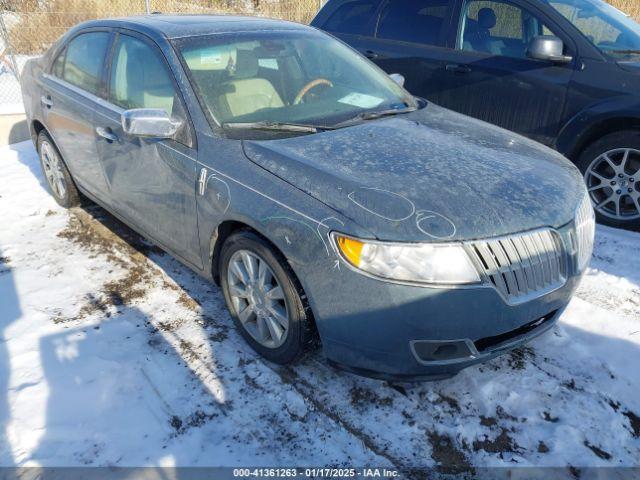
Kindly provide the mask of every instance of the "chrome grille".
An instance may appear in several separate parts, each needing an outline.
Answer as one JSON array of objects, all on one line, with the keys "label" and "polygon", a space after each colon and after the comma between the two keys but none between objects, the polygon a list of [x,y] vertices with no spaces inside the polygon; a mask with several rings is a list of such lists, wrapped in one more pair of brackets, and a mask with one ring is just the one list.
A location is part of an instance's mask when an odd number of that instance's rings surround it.
[{"label": "chrome grille", "polygon": [[542,295],[563,285],[566,280],[566,267],[565,254],[562,242],[558,235],[552,230],[545,229],[493,239],[471,242],[467,245],[473,254],[480,269],[503,297],[512,302],[523,301],[532,297]]},{"label": "chrome grille", "polygon": [[576,237],[576,244],[578,267],[578,271],[583,271],[587,266],[591,258],[593,250],[595,230],[595,216],[591,201],[587,193],[584,197],[577,210],[575,219]]}]

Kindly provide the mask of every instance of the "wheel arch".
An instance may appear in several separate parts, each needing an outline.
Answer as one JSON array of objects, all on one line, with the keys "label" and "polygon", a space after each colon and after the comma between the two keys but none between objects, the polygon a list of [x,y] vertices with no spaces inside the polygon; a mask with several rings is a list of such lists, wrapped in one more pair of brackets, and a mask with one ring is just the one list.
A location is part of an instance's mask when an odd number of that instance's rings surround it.
[{"label": "wheel arch", "polygon": [[565,156],[575,161],[584,151],[590,145],[599,139],[609,134],[626,130],[636,130],[640,131],[640,117],[618,117],[603,120],[589,127],[584,133],[578,141]]},{"label": "wheel arch", "polygon": [[214,230],[209,243],[209,265],[213,280],[218,284],[220,279],[220,253],[223,245],[227,238],[239,231],[248,231],[258,236],[267,242],[283,258],[294,275],[296,280],[303,289],[303,283],[300,279],[296,269],[280,246],[270,238],[268,234],[258,227],[245,220],[233,219],[227,219],[218,224]]},{"label": "wheel arch", "polygon": [[623,130],[640,130],[640,108],[634,101],[635,97],[624,96],[607,99],[599,103],[590,105],[572,117],[562,128],[555,142],[555,148],[566,157],[575,162],[586,148],[603,136]]},{"label": "wheel arch", "polygon": [[220,286],[220,255],[222,247],[225,241],[236,232],[245,231],[255,234],[266,242],[281,256],[293,277],[295,283],[298,289],[311,324],[315,332],[313,337],[319,340],[319,335],[315,317],[312,309],[309,304],[309,298],[306,294],[303,282],[293,266],[281,248],[259,229],[245,221],[234,219],[229,219],[223,221],[215,228],[210,240],[209,253],[211,275],[216,285]]},{"label": "wheel arch", "polygon": [[50,133],[43,123],[37,119],[33,119],[30,124],[30,133],[34,144],[37,149],[37,141],[38,137],[43,130],[51,137]]},{"label": "wheel arch", "polygon": [[266,239],[262,234],[248,224],[244,222],[236,220],[225,220],[215,228],[211,237],[209,247],[209,255],[211,276],[217,285],[220,285],[220,267],[219,262],[222,246],[228,237],[235,233],[243,230],[250,231]]}]

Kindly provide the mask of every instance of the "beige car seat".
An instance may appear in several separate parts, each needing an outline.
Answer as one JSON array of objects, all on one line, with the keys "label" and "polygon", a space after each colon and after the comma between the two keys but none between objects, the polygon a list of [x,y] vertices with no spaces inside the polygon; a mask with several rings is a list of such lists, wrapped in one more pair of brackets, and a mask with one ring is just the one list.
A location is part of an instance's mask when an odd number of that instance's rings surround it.
[{"label": "beige car seat", "polygon": [[224,111],[232,117],[236,117],[252,113],[262,109],[283,107],[284,103],[276,90],[269,80],[257,77],[259,66],[258,58],[252,50],[237,50],[235,68],[228,79],[222,86],[216,102],[220,110]]}]

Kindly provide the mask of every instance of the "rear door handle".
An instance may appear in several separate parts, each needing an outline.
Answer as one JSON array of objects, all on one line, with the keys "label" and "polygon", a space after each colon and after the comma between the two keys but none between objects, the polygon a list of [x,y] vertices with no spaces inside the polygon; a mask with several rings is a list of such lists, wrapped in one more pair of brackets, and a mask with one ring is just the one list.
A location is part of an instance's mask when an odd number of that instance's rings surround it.
[{"label": "rear door handle", "polygon": [[114,142],[118,140],[118,138],[115,134],[111,132],[109,128],[97,127],[96,130],[97,135],[101,137],[110,143]]},{"label": "rear door handle", "polygon": [[453,73],[462,74],[470,73],[471,72],[471,68],[469,66],[457,64],[447,64],[445,68],[448,71]]},{"label": "rear door handle", "polygon": [[42,107],[43,106],[49,109],[52,108],[53,104],[53,101],[50,95],[42,95],[40,100],[41,100]]}]

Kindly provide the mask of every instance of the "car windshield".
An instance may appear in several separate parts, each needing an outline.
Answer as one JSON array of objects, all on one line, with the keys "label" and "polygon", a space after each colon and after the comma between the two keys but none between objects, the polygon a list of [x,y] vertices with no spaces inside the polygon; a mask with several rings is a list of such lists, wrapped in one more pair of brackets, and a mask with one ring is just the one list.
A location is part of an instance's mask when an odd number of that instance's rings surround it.
[{"label": "car windshield", "polygon": [[362,120],[368,119],[367,112],[381,112],[386,115],[410,110],[417,107],[417,101],[381,70],[340,42],[324,34],[313,32],[281,32],[236,33],[232,37],[219,35],[181,38],[175,42],[202,105],[211,120],[230,128],[257,128],[272,129],[296,127],[296,131],[312,131],[314,127],[330,127],[363,114]]},{"label": "car windshield", "polygon": [[605,2],[600,0],[545,0],[549,4],[566,18],[577,28],[599,49],[604,53],[615,58],[622,60],[640,56],[640,25],[633,20],[629,16]]}]

